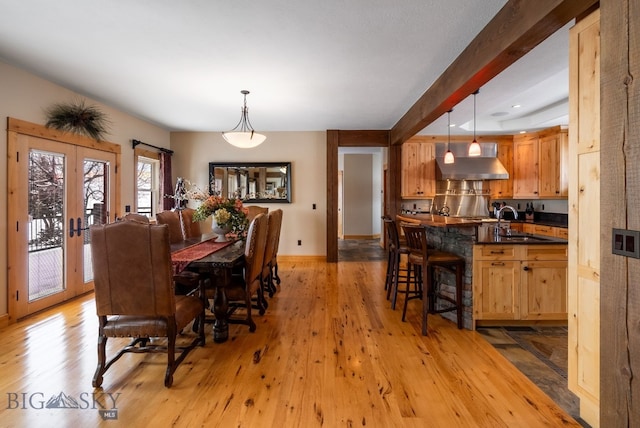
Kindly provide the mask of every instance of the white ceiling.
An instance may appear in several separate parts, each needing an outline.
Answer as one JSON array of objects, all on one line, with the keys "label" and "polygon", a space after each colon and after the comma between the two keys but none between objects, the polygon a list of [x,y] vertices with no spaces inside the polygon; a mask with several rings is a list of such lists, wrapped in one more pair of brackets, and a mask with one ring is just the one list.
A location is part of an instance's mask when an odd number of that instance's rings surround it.
[{"label": "white ceiling", "polygon": [[[252,91],[247,100],[251,122],[257,131],[287,131],[341,129],[390,129],[442,73],[506,2],[506,0],[321,0],[262,0],[258,1],[240,0],[0,0],[0,58],[81,94],[171,130],[200,131],[223,131],[234,127],[240,118],[241,88]],[[477,133],[513,133],[567,122],[568,70],[568,25],[481,89],[477,99]],[[455,107],[450,120],[462,128],[451,133],[473,132],[473,102],[469,98]],[[431,124],[423,133],[446,134],[446,117]],[[523,105],[519,110],[510,108],[515,103]]]}]

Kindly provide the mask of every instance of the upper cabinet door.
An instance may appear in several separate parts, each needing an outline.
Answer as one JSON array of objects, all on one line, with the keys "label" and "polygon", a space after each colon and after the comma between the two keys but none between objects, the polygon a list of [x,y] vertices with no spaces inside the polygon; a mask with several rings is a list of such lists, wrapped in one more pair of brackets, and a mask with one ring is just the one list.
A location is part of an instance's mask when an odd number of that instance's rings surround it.
[{"label": "upper cabinet door", "polygon": [[514,177],[513,168],[513,141],[499,141],[497,147],[497,157],[503,165],[509,174],[509,179],[503,180],[491,180],[490,187],[491,195],[492,199],[509,198],[513,197],[513,181]]},{"label": "upper cabinet door", "polygon": [[402,197],[408,199],[413,199],[432,198],[435,193],[435,148],[434,143],[409,140],[402,145]]},{"label": "upper cabinet door", "polygon": [[514,143],[514,192],[513,196],[516,198],[539,198],[539,178],[538,173],[539,169],[538,162],[538,138],[537,134],[531,135],[527,134],[522,137],[516,137]]},{"label": "upper cabinet door", "polygon": [[568,145],[567,133],[563,131],[546,135],[541,135],[539,139],[539,196],[542,198],[566,198],[568,195],[567,153]]}]

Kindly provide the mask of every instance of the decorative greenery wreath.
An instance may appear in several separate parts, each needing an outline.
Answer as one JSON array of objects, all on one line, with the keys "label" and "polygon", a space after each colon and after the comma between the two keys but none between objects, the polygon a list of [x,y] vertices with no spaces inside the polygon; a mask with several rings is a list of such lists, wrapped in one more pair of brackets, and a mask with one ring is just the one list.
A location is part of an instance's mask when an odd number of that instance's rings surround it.
[{"label": "decorative greenery wreath", "polygon": [[106,114],[99,110],[96,106],[90,105],[86,105],[84,100],[80,100],[67,103],[61,103],[55,104],[45,111],[48,120],[45,126],[66,132],[70,132],[87,136],[98,141],[104,140],[104,137],[108,130],[110,123],[107,118]]}]

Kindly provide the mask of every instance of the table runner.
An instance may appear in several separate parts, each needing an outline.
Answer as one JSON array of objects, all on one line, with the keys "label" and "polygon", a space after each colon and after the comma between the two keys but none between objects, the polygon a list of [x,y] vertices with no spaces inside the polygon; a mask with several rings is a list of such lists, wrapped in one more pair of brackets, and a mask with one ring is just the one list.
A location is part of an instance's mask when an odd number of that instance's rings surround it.
[{"label": "table runner", "polygon": [[200,259],[233,243],[235,241],[217,242],[213,240],[208,240],[176,251],[171,254],[172,263],[175,274],[182,272],[188,265],[192,261]]}]

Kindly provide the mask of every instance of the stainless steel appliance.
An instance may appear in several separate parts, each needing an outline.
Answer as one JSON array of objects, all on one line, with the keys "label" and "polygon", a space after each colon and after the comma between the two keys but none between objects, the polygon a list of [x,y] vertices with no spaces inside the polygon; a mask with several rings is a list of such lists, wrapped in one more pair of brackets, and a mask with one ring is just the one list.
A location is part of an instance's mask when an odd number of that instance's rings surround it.
[{"label": "stainless steel appliance", "polygon": [[484,142],[480,143],[481,149],[481,155],[478,157],[468,157],[467,151],[468,147],[468,143],[452,143],[448,146],[453,153],[455,158],[455,162],[451,164],[444,164],[444,155],[446,151],[446,143],[436,143],[436,176],[438,180],[481,180],[508,179],[509,175],[506,169],[497,158],[497,143],[492,143]]},{"label": "stainless steel appliance", "polygon": [[436,194],[432,202],[431,210],[431,214],[443,215],[457,217],[489,218],[489,211],[488,206],[490,197],[488,188],[482,180],[446,180],[436,182]]}]

